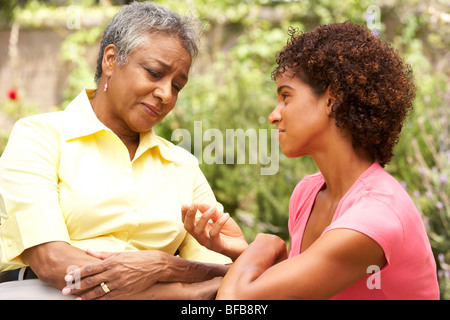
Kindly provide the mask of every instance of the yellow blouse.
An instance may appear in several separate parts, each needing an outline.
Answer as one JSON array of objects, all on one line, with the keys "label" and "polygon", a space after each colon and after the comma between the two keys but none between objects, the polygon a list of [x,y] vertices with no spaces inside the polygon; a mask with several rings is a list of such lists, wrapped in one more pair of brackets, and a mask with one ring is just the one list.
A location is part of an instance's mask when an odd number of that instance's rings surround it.
[{"label": "yellow blouse", "polygon": [[181,257],[192,260],[208,262],[229,263],[229,259],[203,247],[185,231],[181,219],[181,204],[194,202],[215,205],[221,210],[207,181],[199,168],[197,159],[185,150],[157,136],[152,130],[141,134],[140,143],[134,158],[131,162],[128,150],[118,137],[98,120],[90,104],[95,90],[83,90],[68,106],[64,111],[36,115],[18,121],[13,128],[8,144],[0,160],[0,194],[4,202],[2,207],[0,198],[1,223],[0,228],[2,260],[0,270],[13,269],[27,265],[20,256],[25,249],[51,241],[65,241],[78,248],[112,252],[144,250],[160,250],[172,254],[178,250]]}]

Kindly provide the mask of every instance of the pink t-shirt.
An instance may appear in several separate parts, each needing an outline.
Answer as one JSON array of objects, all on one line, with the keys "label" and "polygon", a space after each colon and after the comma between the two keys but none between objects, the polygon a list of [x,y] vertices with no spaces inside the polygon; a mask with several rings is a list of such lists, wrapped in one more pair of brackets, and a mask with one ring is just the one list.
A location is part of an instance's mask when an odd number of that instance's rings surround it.
[{"label": "pink t-shirt", "polygon": [[[384,251],[388,263],[382,268],[380,273],[372,275],[369,270],[368,275],[333,297],[331,299],[388,299],[392,300],[421,299],[439,299],[439,290],[436,272],[436,266],[423,222],[413,202],[402,186],[376,162],[361,175],[340,201],[330,225],[325,229],[324,233],[333,229],[351,229],[367,235],[378,243]],[[306,224],[316,197],[325,182],[322,174],[318,173],[306,177],[297,185],[290,199],[289,212],[289,229],[291,237],[291,245],[290,258],[299,254]]]}]

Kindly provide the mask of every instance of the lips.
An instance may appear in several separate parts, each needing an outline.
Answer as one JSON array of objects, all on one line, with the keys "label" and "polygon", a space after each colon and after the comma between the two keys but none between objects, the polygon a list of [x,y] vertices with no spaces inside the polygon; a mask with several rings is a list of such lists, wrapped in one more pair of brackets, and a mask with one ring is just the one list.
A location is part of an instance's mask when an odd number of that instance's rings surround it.
[{"label": "lips", "polygon": [[141,104],[145,107],[144,108],[145,112],[152,117],[158,117],[161,113],[161,109],[153,105],[148,104],[144,103]]},{"label": "lips", "polygon": [[277,138],[278,138],[279,141],[281,135],[285,133],[285,130],[283,129],[277,128],[278,132]]}]

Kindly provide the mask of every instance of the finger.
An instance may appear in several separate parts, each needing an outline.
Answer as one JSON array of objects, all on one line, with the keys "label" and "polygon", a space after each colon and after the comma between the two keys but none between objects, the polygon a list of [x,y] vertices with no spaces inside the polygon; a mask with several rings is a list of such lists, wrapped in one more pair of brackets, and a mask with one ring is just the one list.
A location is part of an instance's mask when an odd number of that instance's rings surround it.
[{"label": "finger", "polygon": [[72,275],[68,274],[65,278],[67,286],[62,290],[63,294],[75,294],[80,292],[94,287],[99,284],[103,281],[101,277],[100,279],[99,276],[100,275],[86,276],[82,278],[78,275]]},{"label": "finger", "polygon": [[226,223],[230,217],[231,216],[227,213],[224,213],[214,224],[209,233],[210,237],[211,238],[215,238],[219,236],[221,231],[223,227]]},{"label": "finger", "polygon": [[[217,210],[217,206],[213,208],[216,208],[216,211],[211,215],[209,219],[210,219],[214,222],[216,222],[221,216],[222,218],[223,213]],[[207,204],[199,204],[198,206],[198,210],[203,213],[204,213],[213,207],[209,205]]]},{"label": "finger", "polygon": [[103,260],[107,259],[116,254],[117,253],[109,252],[98,252],[91,249],[87,249],[86,252],[87,254],[99,259]]},{"label": "finger", "polygon": [[185,229],[189,232],[192,232],[195,226],[195,221],[197,210],[197,205],[195,204],[191,204],[188,208],[185,214],[184,225]]},{"label": "finger", "polygon": [[65,280],[68,281],[72,281],[76,280],[75,277],[79,279],[83,278],[103,272],[107,270],[107,267],[102,263],[97,263],[95,264],[90,264],[82,267],[78,269],[73,270],[66,275]]},{"label": "finger", "polygon": [[[108,286],[110,290],[114,289],[114,283],[111,288],[111,282],[105,279],[115,279],[112,272],[108,271],[103,273],[85,277],[74,282],[67,282],[67,286],[61,291],[64,295],[85,293],[83,292],[92,291],[97,292],[96,287],[101,285],[102,282],[109,282]],[[93,293],[91,293],[89,297],[93,297]]]},{"label": "finger", "polygon": [[189,208],[190,207],[186,204],[182,204],[181,209],[182,218],[182,222],[184,223],[186,214]]},{"label": "finger", "polygon": [[198,210],[203,213],[205,212],[212,207],[211,205],[204,203],[200,203],[198,206]]},{"label": "finger", "polygon": [[105,299],[109,294],[111,297],[111,291],[113,290],[111,283],[104,283],[105,286],[106,284],[105,290],[102,286],[101,283],[100,283],[91,290],[85,292],[78,296],[81,300],[88,300],[101,299]]},{"label": "finger", "polygon": [[217,210],[215,207],[212,207],[202,214],[202,215],[195,226],[194,231],[197,234],[205,232],[206,226],[209,221],[214,214],[215,214]]}]

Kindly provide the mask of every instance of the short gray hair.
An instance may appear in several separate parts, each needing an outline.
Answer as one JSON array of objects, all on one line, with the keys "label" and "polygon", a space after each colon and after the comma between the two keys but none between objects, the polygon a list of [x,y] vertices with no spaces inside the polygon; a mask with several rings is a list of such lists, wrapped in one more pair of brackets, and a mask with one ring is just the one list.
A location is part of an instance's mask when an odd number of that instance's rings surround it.
[{"label": "short gray hair", "polygon": [[182,16],[161,5],[148,2],[134,2],[123,7],[114,17],[104,31],[100,45],[100,49],[97,64],[95,79],[98,85],[103,72],[102,67],[103,54],[106,47],[111,44],[115,45],[117,49],[117,58],[116,62],[120,65],[127,63],[129,57],[132,52],[140,46],[149,34],[158,32],[178,36],[183,46],[189,53],[192,60],[197,56],[200,39],[200,22],[195,18],[188,16]]}]

